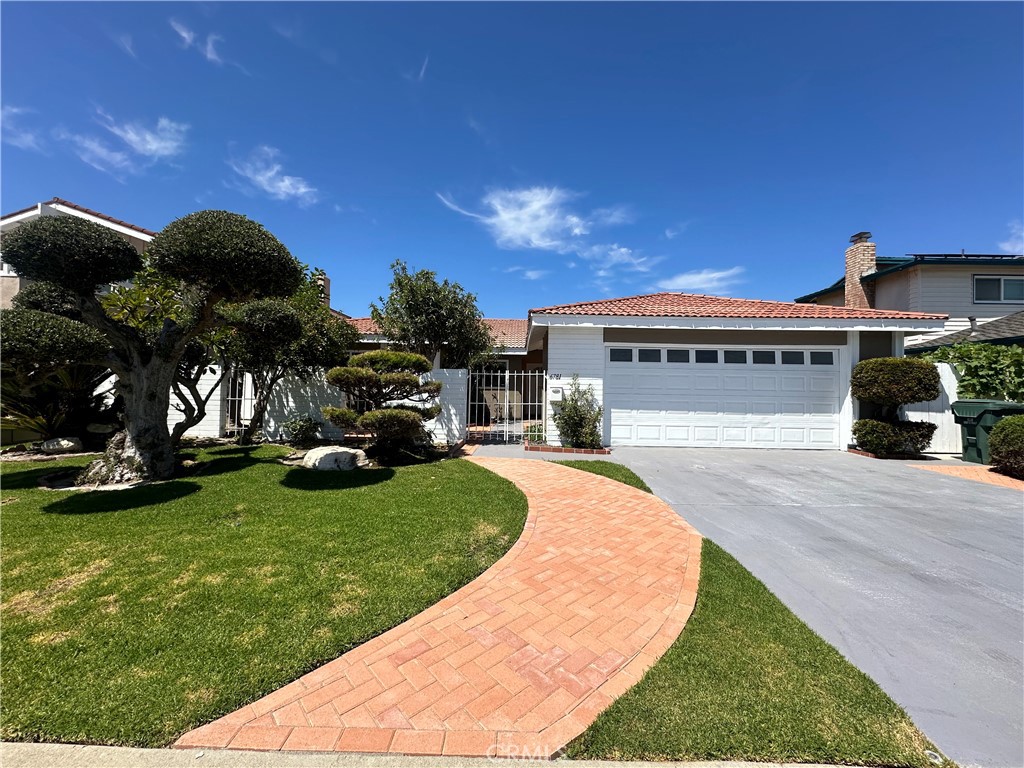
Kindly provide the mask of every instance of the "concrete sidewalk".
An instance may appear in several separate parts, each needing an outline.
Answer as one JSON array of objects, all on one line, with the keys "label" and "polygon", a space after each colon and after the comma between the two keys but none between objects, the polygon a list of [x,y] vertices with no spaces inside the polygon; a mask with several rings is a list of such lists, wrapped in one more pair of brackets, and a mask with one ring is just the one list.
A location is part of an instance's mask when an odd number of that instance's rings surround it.
[{"label": "concrete sidewalk", "polygon": [[[360,755],[340,753],[302,753],[246,751],[145,749],[118,747],[22,743],[1,743],[0,748],[0,763],[6,768],[182,768],[186,766],[202,768],[484,768],[505,763],[503,758],[411,757],[391,755]],[[783,764],[770,763],[718,762],[669,763],[663,762],[561,761],[573,768],[712,768],[784,768]],[[551,765],[551,761],[516,760],[507,764],[522,768],[537,768]],[[798,768],[833,768],[829,766],[801,764]]]}]

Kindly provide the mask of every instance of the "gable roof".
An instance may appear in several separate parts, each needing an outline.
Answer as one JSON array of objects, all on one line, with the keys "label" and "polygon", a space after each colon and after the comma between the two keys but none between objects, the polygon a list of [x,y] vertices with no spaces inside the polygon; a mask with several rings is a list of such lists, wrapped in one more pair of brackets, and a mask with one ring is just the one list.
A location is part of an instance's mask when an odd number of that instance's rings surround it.
[{"label": "gable roof", "polygon": [[789,302],[742,299],[696,294],[663,292],[619,298],[550,306],[531,310],[531,317],[536,314],[634,317],[758,318],[789,319],[848,319],[883,320],[887,319],[942,320],[946,315],[925,313],[867,309]]},{"label": "gable roof", "polygon": [[[526,348],[528,321],[524,319],[506,319],[484,318],[484,323],[489,327],[493,343],[495,347]],[[345,318],[362,336],[380,336],[380,329],[371,317],[364,317],[360,318]]]},{"label": "gable roof", "polygon": [[[119,226],[133,231],[150,238],[155,237],[158,233],[152,230],[141,227],[57,197],[55,197],[40,204],[42,205],[63,207]],[[39,203],[1,216],[0,221],[37,210]]]},{"label": "gable roof", "polygon": [[1024,343],[1024,310],[1015,313],[979,324],[976,330],[969,328],[941,336],[925,340],[906,346],[906,350],[920,352],[964,342],[995,342],[1005,344]]},{"label": "gable roof", "polygon": [[[891,274],[915,267],[936,266],[1014,266],[1017,262],[1024,261],[1024,254],[962,254],[909,254],[903,257],[877,257],[876,262],[877,269],[864,275],[859,279],[863,283],[869,283]],[[845,289],[845,275],[828,287],[796,298],[796,303],[805,303],[832,292]]]}]

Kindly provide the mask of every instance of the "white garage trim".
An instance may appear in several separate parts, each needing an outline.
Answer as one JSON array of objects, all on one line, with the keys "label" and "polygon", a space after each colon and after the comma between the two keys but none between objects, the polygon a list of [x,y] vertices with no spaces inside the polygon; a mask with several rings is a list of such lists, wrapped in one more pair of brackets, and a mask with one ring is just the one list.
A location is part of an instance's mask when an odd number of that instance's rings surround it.
[{"label": "white garage trim", "polygon": [[[847,365],[843,347],[834,345],[758,345],[626,343],[606,342],[604,346],[605,441],[613,445],[656,445],[665,446],[836,449],[841,448],[844,391],[843,372]],[[657,360],[640,361],[645,354]],[[715,360],[699,361],[702,354]],[[613,350],[618,351],[619,360],[613,360]]]}]

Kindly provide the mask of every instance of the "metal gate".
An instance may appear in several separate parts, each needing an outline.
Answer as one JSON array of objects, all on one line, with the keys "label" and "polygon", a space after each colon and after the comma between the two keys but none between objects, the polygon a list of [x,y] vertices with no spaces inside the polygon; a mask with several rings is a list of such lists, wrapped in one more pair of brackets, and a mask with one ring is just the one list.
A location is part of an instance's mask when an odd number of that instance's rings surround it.
[{"label": "metal gate", "polygon": [[249,423],[252,417],[254,400],[251,377],[243,370],[239,368],[233,368],[224,383],[223,406],[223,437],[237,437]]},{"label": "metal gate", "polygon": [[547,376],[544,370],[510,371],[502,365],[491,365],[479,370],[471,371],[469,375],[467,419],[467,438],[468,442],[519,443],[526,441],[540,444],[546,441],[546,404]]}]

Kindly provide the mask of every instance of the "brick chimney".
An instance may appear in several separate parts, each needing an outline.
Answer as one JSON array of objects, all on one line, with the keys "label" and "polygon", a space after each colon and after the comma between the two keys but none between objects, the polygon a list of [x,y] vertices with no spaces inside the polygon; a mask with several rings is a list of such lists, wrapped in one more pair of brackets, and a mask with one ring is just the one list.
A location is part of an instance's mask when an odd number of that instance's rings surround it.
[{"label": "brick chimney", "polygon": [[330,306],[330,280],[322,270],[317,270],[315,273],[315,280],[319,288],[323,304],[329,308]]},{"label": "brick chimney", "polygon": [[844,305],[848,307],[863,308],[873,308],[875,287],[873,283],[862,284],[860,280],[862,276],[876,271],[876,245],[870,241],[871,232],[859,232],[850,238],[850,244],[845,253],[845,288]]}]

